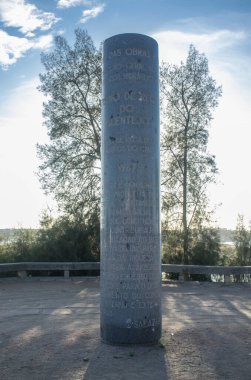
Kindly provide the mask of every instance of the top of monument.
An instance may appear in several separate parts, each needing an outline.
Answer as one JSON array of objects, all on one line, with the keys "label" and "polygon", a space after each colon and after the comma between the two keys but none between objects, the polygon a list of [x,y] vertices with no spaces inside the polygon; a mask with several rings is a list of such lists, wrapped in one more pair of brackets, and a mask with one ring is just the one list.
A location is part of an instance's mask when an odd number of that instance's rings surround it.
[{"label": "top of monument", "polygon": [[122,33],[120,34],[114,35],[104,40],[104,43],[106,43],[106,41],[109,41],[113,39],[115,42],[117,38],[120,42],[122,38],[129,39],[135,39],[140,40],[140,39],[144,40],[148,39],[158,45],[157,41],[153,38],[147,35],[138,33]]}]

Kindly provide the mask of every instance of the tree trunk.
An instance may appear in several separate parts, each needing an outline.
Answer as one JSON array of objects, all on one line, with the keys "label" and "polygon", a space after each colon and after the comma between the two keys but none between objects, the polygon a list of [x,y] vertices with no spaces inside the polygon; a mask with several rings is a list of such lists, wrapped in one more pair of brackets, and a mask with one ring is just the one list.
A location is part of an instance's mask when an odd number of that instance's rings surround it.
[{"label": "tree trunk", "polygon": [[188,191],[187,187],[187,183],[188,167],[187,169],[188,163],[188,157],[187,136],[188,126],[186,126],[185,131],[185,143],[183,159],[183,169],[184,167],[183,176],[183,213],[182,217],[183,231],[183,264],[188,264],[188,235],[187,216],[187,191]]}]

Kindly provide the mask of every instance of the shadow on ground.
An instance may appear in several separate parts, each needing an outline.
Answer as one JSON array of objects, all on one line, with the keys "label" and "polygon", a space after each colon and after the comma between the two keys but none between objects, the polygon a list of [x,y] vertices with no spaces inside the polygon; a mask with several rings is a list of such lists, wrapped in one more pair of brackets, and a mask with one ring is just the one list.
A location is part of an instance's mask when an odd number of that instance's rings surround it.
[{"label": "shadow on ground", "polygon": [[196,380],[207,379],[251,380],[251,302],[250,285],[229,285],[204,283],[200,284],[189,283],[175,286],[170,284],[163,288],[163,304],[164,326],[162,342],[166,350],[166,359],[170,379],[191,379]]},{"label": "shadow on ground", "polygon": [[0,356],[1,380],[30,380],[71,379],[78,380],[83,379],[83,375],[88,365],[90,356],[97,344],[99,335],[99,286],[97,280],[63,281],[6,281],[0,280]]},{"label": "shadow on ground", "polygon": [[239,285],[222,286],[218,284],[168,283],[163,286],[163,336],[160,346],[110,346],[100,343],[99,332],[99,279],[83,279],[66,281],[62,280],[51,281],[0,279],[0,380],[48,380],[52,379],[69,380],[135,380],[139,379],[150,380],[250,380],[251,366],[251,287]]}]

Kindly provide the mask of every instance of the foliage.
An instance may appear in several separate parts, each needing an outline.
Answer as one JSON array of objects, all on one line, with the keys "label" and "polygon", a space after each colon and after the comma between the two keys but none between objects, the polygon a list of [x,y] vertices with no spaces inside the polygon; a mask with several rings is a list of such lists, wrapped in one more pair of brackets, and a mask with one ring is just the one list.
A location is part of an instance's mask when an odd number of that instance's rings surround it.
[{"label": "foliage", "polygon": [[[218,265],[219,263],[221,247],[220,246],[220,238],[218,229],[207,228],[197,232],[197,236],[193,240],[194,244],[191,250],[191,260],[192,264],[199,265]],[[191,275],[191,280],[196,280],[203,281],[201,280],[211,281],[211,275],[206,275],[195,274]]]},{"label": "foliage", "polygon": [[70,47],[64,37],[58,35],[55,39],[55,50],[50,53],[43,53],[41,59],[46,72],[40,75],[41,84],[38,89],[48,98],[43,107],[43,114],[51,143],[38,146],[38,154],[43,163],[40,167],[40,180],[45,191],[53,194],[61,210],[68,215],[73,215],[78,217],[93,218],[92,213],[97,214],[100,196],[100,125],[101,103],[101,51],[96,49],[91,38],[86,31],[77,28],[75,32],[76,40],[73,48]]},{"label": "foliage", "polygon": [[34,251],[35,261],[98,261],[99,257],[99,228],[98,221],[93,221],[87,225],[82,221],[77,221],[68,217],[64,216],[54,221],[48,218],[42,221],[42,227],[38,232],[36,244]]},{"label": "foliage", "polygon": [[201,54],[191,45],[188,54],[187,60],[179,66],[164,63],[161,68],[161,89],[162,135],[162,187],[163,211],[167,230],[179,230],[182,237],[182,263],[189,263],[191,259],[192,229],[200,228],[210,220],[210,214],[208,210],[207,186],[215,181],[217,170],[214,157],[207,150],[209,124],[212,118],[212,110],[218,105],[218,99],[221,95],[221,89],[209,75],[208,62],[205,56]]},{"label": "foliage", "polygon": [[[97,247],[98,240],[92,234],[98,224],[100,196],[100,150],[101,86],[101,51],[96,49],[91,38],[86,31],[76,29],[76,41],[72,48],[62,36],[55,37],[55,48],[53,52],[41,54],[45,71],[40,77],[41,84],[39,89],[47,97],[43,112],[50,140],[49,144],[38,146],[38,152],[42,163],[40,167],[40,180],[46,192],[52,193],[65,216],[57,221],[51,226],[39,231],[37,237],[37,256],[46,255],[45,248],[51,252],[51,259],[55,258],[62,259],[69,256],[68,248],[73,235],[78,242],[78,234],[83,234],[85,242],[92,240]],[[206,189],[207,184],[213,182],[217,171],[214,158],[207,152],[208,126],[212,116],[211,112],[217,105],[217,99],[221,94],[221,90],[209,75],[207,59],[191,45],[186,62],[179,66],[164,64],[161,69],[161,89],[163,125],[162,147],[163,209],[167,223],[166,229],[178,231],[178,241],[176,256],[185,263],[191,260],[191,249],[194,244],[191,230],[198,228],[208,219]],[[79,258],[79,250],[72,244],[72,257]]]},{"label": "foliage", "polygon": [[15,230],[15,234],[13,235],[11,240],[3,241],[3,243],[0,247],[0,262],[14,262],[33,261],[33,251],[36,240],[36,236],[37,232],[36,230],[19,228],[21,229]]},{"label": "foliage", "polygon": [[44,261],[99,261],[99,220],[94,220],[87,225],[82,222],[71,219],[65,216],[54,220],[45,214],[41,222],[41,228],[38,230],[31,230],[21,229],[13,241],[0,247],[0,262]]},{"label": "foliage", "polygon": [[219,232],[217,229],[209,228],[205,228],[195,232],[195,236],[193,237],[193,241],[191,249],[191,263],[197,265],[218,265],[220,256],[220,241]]},{"label": "foliage", "polygon": [[236,251],[235,247],[230,245],[222,244],[221,247],[221,249],[219,261],[219,265],[227,266],[231,266],[236,265],[237,262]]},{"label": "foliage", "polygon": [[243,215],[238,215],[236,229],[234,235],[234,239],[236,251],[236,265],[251,265],[251,225],[248,230],[245,226],[244,219]]},{"label": "foliage", "polygon": [[[216,265],[219,263],[220,253],[220,240],[219,233],[217,229],[209,228],[204,228],[200,230],[192,230],[190,235],[191,241],[189,242],[191,249],[190,260],[190,264],[199,265]],[[183,243],[182,235],[180,230],[172,230],[168,231],[164,231],[163,236],[163,262],[177,264],[181,262],[182,255]]]},{"label": "foliage", "polygon": [[[190,247],[190,260],[189,264],[200,265],[219,265],[220,261],[221,248],[220,243],[220,238],[218,229],[208,228],[204,228],[199,230],[195,229],[192,230],[189,237],[192,241],[189,241]],[[180,230],[171,230],[169,231],[164,231],[163,235],[163,262],[165,263],[180,264],[182,260],[183,250],[183,239],[182,234]],[[193,280],[210,280],[210,276],[196,274],[189,277]],[[174,279],[178,276],[173,276]]]},{"label": "foliage", "polygon": [[180,230],[178,230],[170,229],[172,230],[162,229],[162,259],[163,263],[174,264],[180,264],[182,260],[182,234]]}]

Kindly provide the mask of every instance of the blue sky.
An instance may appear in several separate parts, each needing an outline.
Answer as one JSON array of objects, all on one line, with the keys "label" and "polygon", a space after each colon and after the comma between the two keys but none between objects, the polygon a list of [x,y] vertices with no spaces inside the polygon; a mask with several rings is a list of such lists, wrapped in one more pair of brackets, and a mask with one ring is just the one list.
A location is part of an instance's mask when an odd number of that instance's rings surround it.
[{"label": "blue sky", "polygon": [[35,89],[39,83],[38,74],[44,70],[40,61],[40,52],[53,49],[53,37],[61,33],[70,43],[74,43],[74,31],[77,27],[86,28],[97,46],[105,39],[115,34],[130,32],[142,33],[154,37],[159,43],[160,60],[177,63],[186,58],[189,44],[193,43],[198,50],[205,53],[209,61],[210,72],[217,82],[223,86],[223,94],[211,124],[209,148],[216,157],[220,173],[218,185],[210,188],[210,196],[214,204],[221,204],[216,213],[218,224],[223,227],[234,228],[238,213],[244,214],[247,222],[251,217],[251,178],[250,174],[251,150],[251,11],[251,0],[106,0],[102,1],[84,0],[0,0],[0,176],[1,180],[0,193],[0,228],[15,227],[37,227],[41,211],[48,206],[53,207],[53,202],[42,193],[36,174],[39,162],[36,156],[36,143],[48,142],[46,131],[41,115],[43,96]]}]

